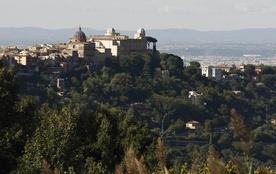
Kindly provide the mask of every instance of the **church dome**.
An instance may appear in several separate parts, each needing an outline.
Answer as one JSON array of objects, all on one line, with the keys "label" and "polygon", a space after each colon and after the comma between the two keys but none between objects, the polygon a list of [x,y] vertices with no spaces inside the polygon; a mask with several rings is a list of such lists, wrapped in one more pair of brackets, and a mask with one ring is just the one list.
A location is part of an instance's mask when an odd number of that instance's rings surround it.
[{"label": "church dome", "polygon": [[81,31],[81,28],[80,25],[78,31],[74,34],[73,39],[77,40],[81,42],[86,42],[86,37],[85,33]]},{"label": "church dome", "polygon": [[107,28],[106,35],[110,35],[114,36],[115,34],[115,29],[113,28],[109,28],[108,30]]}]

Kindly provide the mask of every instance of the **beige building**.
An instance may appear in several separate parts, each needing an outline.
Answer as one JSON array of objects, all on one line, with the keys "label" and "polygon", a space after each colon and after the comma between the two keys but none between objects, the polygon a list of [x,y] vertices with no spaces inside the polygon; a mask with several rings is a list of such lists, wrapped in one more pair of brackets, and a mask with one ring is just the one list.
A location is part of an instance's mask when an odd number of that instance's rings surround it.
[{"label": "beige building", "polygon": [[18,64],[23,65],[25,66],[30,65],[32,58],[30,55],[29,51],[25,50],[22,51],[18,54],[20,55],[15,56],[14,59]]},{"label": "beige building", "polygon": [[111,49],[107,49],[101,46],[99,42],[94,42],[94,41],[90,39],[90,42],[87,38],[85,34],[81,29],[81,27],[80,26],[72,38],[71,37],[69,41],[67,44],[67,49],[63,51],[63,55],[66,57],[71,57],[78,58],[80,63],[95,65],[101,65],[107,57],[111,57],[112,56],[111,51]]},{"label": "beige building", "polygon": [[[71,37],[68,43],[67,42],[67,47],[66,51],[69,56],[77,56],[81,62],[92,62],[95,57],[95,43],[91,42],[87,42],[86,36],[84,32],[83,33],[80,26],[72,38]],[[76,53],[78,55],[73,55]]]},{"label": "beige building", "polygon": [[220,69],[226,72],[233,72],[234,68],[233,66],[229,66],[225,64],[223,64],[215,66],[215,68]]},{"label": "beige building", "polygon": [[113,28],[109,28],[104,35],[94,35],[96,36],[90,35],[89,40],[95,43],[96,43],[96,49],[100,51],[98,52],[103,52],[103,50],[106,50],[107,52],[111,51],[112,56],[119,57],[117,56],[124,55],[128,55],[132,52],[145,52],[147,49],[147,42],[144,28],[138,29],[138,31],[134,34],[134,38],[132,39],[125,35],[121,35],[120,33],[116,33],[115,29]]}]

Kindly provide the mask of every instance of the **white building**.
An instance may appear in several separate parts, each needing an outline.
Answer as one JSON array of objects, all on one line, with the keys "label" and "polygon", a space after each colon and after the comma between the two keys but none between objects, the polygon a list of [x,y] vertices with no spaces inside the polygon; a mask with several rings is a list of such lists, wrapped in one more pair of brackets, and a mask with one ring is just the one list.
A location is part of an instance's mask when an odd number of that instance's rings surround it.
[{"label": "white building", "polygon": [[220,81],[222,77],[222,70],[219,68],[218,68],[211,66],[202,66],[201,68],[202,72],[202,75],[206,77],[213,77],[216,79],[214,80]]},{"label": "white building", "polygon": [[202,75],[206,77],[211,77],[212,75],[212,68],[214,67],[210,66],[203,66],[201,67],[202,73]]},{"label": "white building", "polygon": [[134,38],[132,39],[125,35],[121,35],[120,33],[116,33],[115,29],[113,28],[109,28],[104,35],[94,35],[89,36],[89,40],[96,43],[96,49],[99,49],[100,52],[103,52],[103,50],[111,50],[112,56],[128,55],[132,52],[145,52],[147,49],[147,40],[145,34],[145,30],[142,28],[137,30],[137,33],[134,34]]}]

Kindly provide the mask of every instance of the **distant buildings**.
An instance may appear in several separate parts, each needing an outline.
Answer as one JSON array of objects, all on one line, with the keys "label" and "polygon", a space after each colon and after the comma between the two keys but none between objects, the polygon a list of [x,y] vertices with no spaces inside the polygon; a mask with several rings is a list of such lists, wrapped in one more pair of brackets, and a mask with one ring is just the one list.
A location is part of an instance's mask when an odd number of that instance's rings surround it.
[{"label": "distant buildings", "polygon": [[118,57],[124,55],[128,55],[133,52],[144,53],[148,51],[147,44],[148,44],[145,31],[143,28],[138,29],[133,38],[128,38],[130,37],[116,32],[114,28],[109,28],[104,35],[89,35],[88,38],[79,25],[78,30],[74,33],[73,37],[69,39],[68,43],[54,44],[42,44],[33,46],[29,46],[25,49],[21,50],[15,46],[11,46],[7,47],[2,51],[2,55],[15,60],[10,62],[27,67],[32,66],[40,66],[35,69],[38,70],[45,70],[51,68],[63,67],[64,72],[69,71],[72,67],[80,65],[99,66],[103,65],[106,58],[113,57]]},{"label": "distant buildings", "polygon": [[134,35],[134,39],[130,39],[128,36],[117,33],[114,28],[109,28],[104,35],[89,35],[87,38],[85,34],[82,30],[80,26],[78,30],[74,35],[67,44],[67,48],[63,51],[64,55],[72,57],[78,57],[81,62],[85,64],[98,65],[102,65],[106,57],[118,57],[122,55],[128,55],[132,52],[136,52],[143,53],[147,51],[147,41],[144,28],[139,29]]},{"label": "distant buildings", "polygon": [[213,77],[216,79],[214,80],[220,81],[222,76],[222,70],[219,68],[218,68],[211,66],[203,66],[201,67],[202,71],[202,75],[206,77]]}]

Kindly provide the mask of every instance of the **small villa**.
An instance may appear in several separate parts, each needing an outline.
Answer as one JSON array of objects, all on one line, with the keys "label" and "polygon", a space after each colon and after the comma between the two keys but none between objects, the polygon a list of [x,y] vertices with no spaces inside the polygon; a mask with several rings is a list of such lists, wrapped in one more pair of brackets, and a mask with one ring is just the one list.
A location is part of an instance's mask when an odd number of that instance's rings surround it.
[{"label": "small villa", "polygon": [[198,130],[202,129],[202,125],[197,121],[193,120],[186,123],[186,128],[190,129],[191,130]]}]

